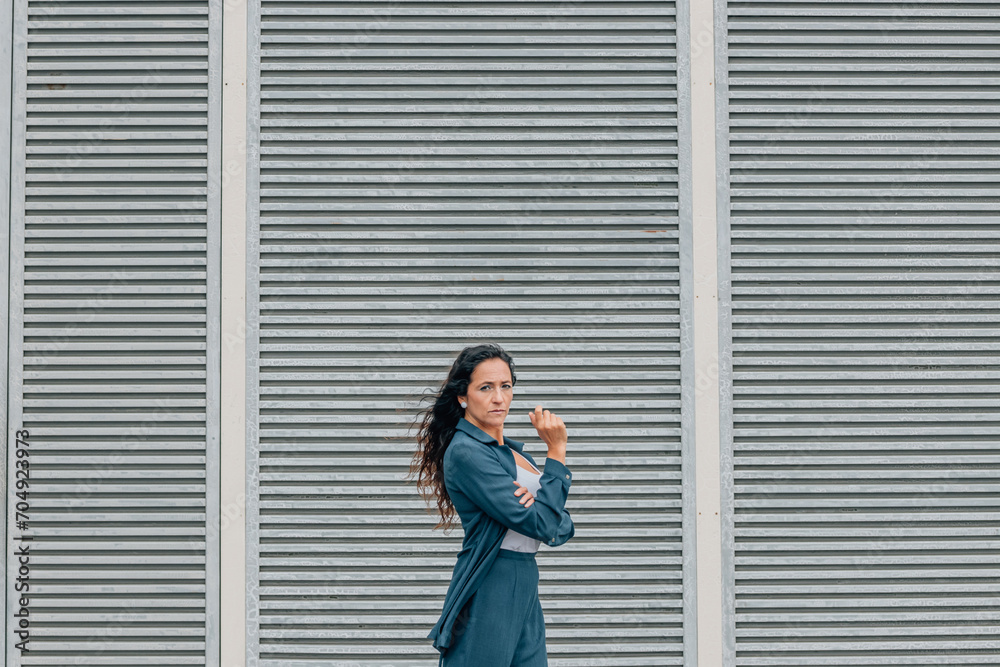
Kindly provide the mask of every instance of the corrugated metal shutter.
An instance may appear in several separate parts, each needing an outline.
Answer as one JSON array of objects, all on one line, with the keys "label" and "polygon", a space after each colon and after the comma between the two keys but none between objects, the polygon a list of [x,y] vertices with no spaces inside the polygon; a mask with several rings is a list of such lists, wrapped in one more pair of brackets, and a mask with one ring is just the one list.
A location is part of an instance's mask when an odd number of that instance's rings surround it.
[{"label": "corrugated metal shutter", "polygon": [[732,316],[733,557],[736,665],[1000,665],[1000,602],[1000,471],[997,357],[1000,272],[997,99],[1000,95],[1000,9],[995,2],[932,2],[906,3],[728,2],[728,20],[728,98]]},{"label": "corrugated metal shutter", "polygon": [[[8,525],[7,554],[14,553],[22,534],[30,536],[30,640],[23,655],[15,646],[17,558],[8,558],[6,665],[218,665],[218,532],[206,529],[218,516],[218,388],[219,246],[218,153],[220,96],[217,84],[210,88],[209,67],[218,72],[221,41],[221,4],[212,0],[102,1],[15,2],[12,154],[10,435],[20,428],[29,430],[30,472],[27,531]],[[8,455],[8,485],[13,485],[14,442]]]},{"label": "corrugated metal shutter", "polygon": [[251,293],[249,297],[250,497],[248,504],[249,665],[433,665],[438,655],[425,637],[438,616],[461,540],[461,529],[442,537],[412,484],[403,483],[415,444],[406,430],[422,392],[436,389],[462,346],[493,339],[511,351],[520,375],[506,432],[540,458],[546,453],[524,413],[540,402],[565,418],[572,432],[568,463],[576,473],[569,503],[578,527],[574,541],[539,556],[550,665],[682,665],[682,537],[676,52],[673,3],[489,3],[439,5],[265,0],[249,12],[259,23],[259,51],[251,47],[249,82],[251,141],[251,216]]}]

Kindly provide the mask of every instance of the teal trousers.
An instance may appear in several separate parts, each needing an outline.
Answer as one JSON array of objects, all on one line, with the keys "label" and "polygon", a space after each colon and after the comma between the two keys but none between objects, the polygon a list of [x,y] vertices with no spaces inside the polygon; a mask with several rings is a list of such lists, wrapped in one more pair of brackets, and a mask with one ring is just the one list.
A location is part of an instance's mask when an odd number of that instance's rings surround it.
[{"label": "teal trousers", "polygon": [[538,569],[534,553],[516,552],[501,548],[490,570],[472,597],[468,600],[456,619],[452,644],[440,655],[439,667],[547,667],[544,619],[538,595]]}]

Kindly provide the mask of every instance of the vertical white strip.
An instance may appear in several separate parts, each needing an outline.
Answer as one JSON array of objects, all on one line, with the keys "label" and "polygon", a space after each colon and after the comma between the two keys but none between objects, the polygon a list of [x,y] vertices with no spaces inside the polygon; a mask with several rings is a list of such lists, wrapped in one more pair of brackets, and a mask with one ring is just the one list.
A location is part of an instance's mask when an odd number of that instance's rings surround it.
[{"label": "vertical white strip", "polygon": [[[7,519],[7,508],[15,490],[12,480],[8,478],[7,454],[13,446],[16,428],[8,419],[8,397],[9,367],[7,358],[8,346],[8,327],[11,320],[8,299],[10,283],[10,268],[14,265],[10,260],[10,214],[11,174],[15,168],[10,138],[12,101],[11,86],[13,47],[13,3],[6,8],[0,8],[0,159],[5,167],[0,168],[0,261],[5,262],[0,270],[0,314],[4,314],[4,321],[0,323],[0,412],[0,422],[6,435],[7,450],[0,458],[0,479],[5,480],[3,488],[7,490],[0,504],[3,508],[0,515]],[[9,582],[6,578],[6,556],[10,542],[9,537],[4,539],[4,547],[0,556],[0,570],[5,576],[4,595],[9,594]],[[8,614],[6,622],[0,624],[3,631],[0,641],[0,656],[5,656],[7,635],[12,633],[7,624],[13,621]],[[13,528],[8,521],[6,531],[10,532]],[[2,607],[8,613],[6,602]]]},{"label": "vertical white strip", "polygon": [[221,361],[221,253],[224,245],[221,241],[222,207],[221,201],[222,85],[221,75],[223,2],[219,0],[208,0],[208,98],[206,230],[206,305],[206,526],[205,555],[206,577],[206,667],[220,667],[221,577],[220,517],[221,471],[221,396],[226,395],[221,386],[221,369],[226,367]]},{"label": "vertical white strip", "polygon": [[259,643],[259,515],[258,493],[259,433],[258,426],[259,398],[259,304],[260,270],[260,213],[259,208],[260,124],[261,0],[246,0],[247,8],[246,36],[247,40],[246,101],[246,199],[245,203],[246,225],[246,278],[247,292],[245,316],[246,322],[243,339],[246,348],[245,433],[245,507],[246,521],[244,636],[246,651],[246,667],[258,667]]},{"label": "vertical white strip", "polygon": [[[16,468],[16,432],[23,428],[23,375],[24,235],[25,215],[24,206],[26,139],[27,13],[28,0],[17,0],[13,5],[10,129],[9,216],[8,258],[9,262],[7,341],[7,387],[8,391],[6,473],[14,476]],[[6,499],[5,525],[6,529],[5,554],[11,554],[6,560],[5,581],[5,641],[4,666],[15,667],[21,664],[22,652],[15,646],[19,639],[16,633],[22,620],[29,624],[26,631],[33,634],[29,619],[18,618],[20,592],[16,590],[19,561],[14,555],[20,546],[30,547],[30,542],[19,540],[23,536],[31,536],[29,511],[29,529],[22,531],[16,525],[15,484],[5,485]]]},{"label": "vertical white strip", "polygon": [[734,571],[735,547],[733,524],[734,499],[732,398],[733,394],[732,352],[731,281],[729,144],[728,39],[728,0],[715,0],[715,41],[716,75],[715,86],[716,112],[716,195],[719,316],[719,372],[720,402],[718,415],[720,451],[721,492],[722,600],[721,622],[723,630],[721,640],[722,660],[720,664],[726,667],[736,665],[735,632],[735,575]]},{"label": "vertical white strip", "polygon": [[690,6],[690,79],[691,91],[693,270],[694,305],[693,310],[695,461],[696,469],[697,601],[698,667],[722,667],[722,563],[720,519],[720,476],[718,291],[716,210],[714,9],[712,0],[692,0]]},{"label": "vertical white strip", "polygon": [[683,667],[696,667],[698,654],[697,589],[697,532],[696,497],[697,480],[696,451],[696,433],[694,417],[695,391],[694,334],[693,313],[694,309],[693,270],[693,233],[691,199],[691,166],[692,144],[691,138],[690,61],[690,0],[679,0],[676,4],[676,29],[678,164],[678,221],[680,301],[681,426],[682,432],[682,522],[683,630]]},{"label": "vertical white strip", "polygon": [[243,667],[246,663],[246,569],[245,493],[246,345],[246,162],[246,133],[247,9],[245,0],[227,0],[223,3],[222,96],[222,130],[221,207],[222,211],[221,360],[221,423],[220,530],[222,562],[220,592],[221,667]]},{"label": "vertical white strip", "polygon": [[258,501],[259,483],[258,467],[259,461],[259,298],[260,276],[260,160],[261,0],[247,0],[247,103],[246,208],[247,295],[245,336],[246,354],[246,419],[245,423],[246,529],[245,629],[246,667],[258,667],[259,645],[259,505]]}]

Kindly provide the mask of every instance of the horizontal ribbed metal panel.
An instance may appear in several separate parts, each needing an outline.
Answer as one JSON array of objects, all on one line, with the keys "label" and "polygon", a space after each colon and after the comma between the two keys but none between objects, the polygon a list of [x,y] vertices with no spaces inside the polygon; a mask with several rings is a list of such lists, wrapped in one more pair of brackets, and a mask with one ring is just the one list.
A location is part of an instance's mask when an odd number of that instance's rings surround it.
[{"label": "horizontal ribbed metal panel", "polygon": [[460,348],[490,339],[507,347],[517,363],[518,383],[505,434],[521,440],[540,463],[546,451],[524,414],[538,402],[565,418],[571,432],[567,463],[576,473],[568,505],[578,529],[571,543],[538,554],[550,665],[681,665],[683,653],[676,52],[673,3],[360,3],[265,0],[259,5],[259,53],[251,49],[252,128],[251,155],[259,155],[252,233],[259,236],[259,275],[251,281],[250,322],[258,355],[249,370],[255,424],[248,465],[253,479],[249,509],[250,665],[300,667],[322,663],[395,667],[438,664],[427,636],[441,608],[461,540],[461,528],[444,537],[405,475],[415,444],[405,427],[421,406],[417,397],[439,386]]},{"label": "horizontal ribbed metal panel", "polygon": [[733,562],[735,581],[735,665],[753,666],[1000,665],[1000,537],[1000,408],[1000,305],[1000,201],[997,112],[1000,95],[1000,7],[994,2],[728,2],[728,97],[732,327]]},{"label": "horizontal ribbed metal panel", "polygon": [[[8,559],[6,665],[218,665],[218,538],[206,526],[217,515],[218,477],[218,427],[218,199],[207,175],[218,159],[209,146],[218,143],[218,96],[209,94],[209,66],[221,43],[219,6],[203,0],[114,1],[15,2],[11,297],[11,407],[9,431],[29,430],[30,478],[27,531],[8,523],[8,555],[22,534],[30,537],[30,652],[21,654],[11,625],[17,602],[13,585],[19,559]],[[11,441],[7,469],[15,460]]]}]

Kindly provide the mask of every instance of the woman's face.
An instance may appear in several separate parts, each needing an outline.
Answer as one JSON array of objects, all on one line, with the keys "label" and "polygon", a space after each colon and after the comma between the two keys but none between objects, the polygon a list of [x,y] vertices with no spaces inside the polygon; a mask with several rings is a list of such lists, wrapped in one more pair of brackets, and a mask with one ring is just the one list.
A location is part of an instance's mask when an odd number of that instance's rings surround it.
[{"label": "woman's face", "polygon": [[458,400],[467,402],[464,415],[467,420],[487,432],[495,432],[501,429],[510,407],[513,386],[509,367],[506,362],[499,358],[492,358],[479,363],[472,372],[466,396],[459,396]]}]

